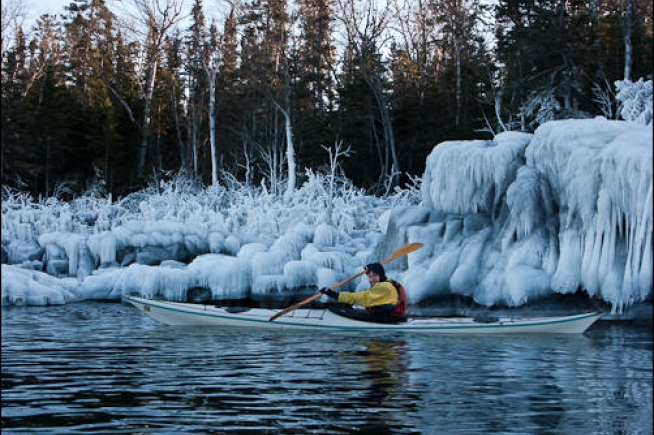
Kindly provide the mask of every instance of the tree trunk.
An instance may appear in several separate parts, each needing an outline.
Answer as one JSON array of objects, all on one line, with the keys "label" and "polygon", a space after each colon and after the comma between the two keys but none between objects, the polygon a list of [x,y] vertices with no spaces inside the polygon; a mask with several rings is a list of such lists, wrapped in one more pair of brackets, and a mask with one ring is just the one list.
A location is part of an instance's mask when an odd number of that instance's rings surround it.
[{"label": "tree trunk", "polygon": [[217,185],[218,183],[217,161],[216,140],[216,122],[215,115],[216,87],[215,80],[216,82],[217,66],[213,65],[207,73],[209,81],[209,114],[210,136],[211,163],[212,185]]},{"label": "tree trunk", "polygon": [[288,180],[287,189],[285,195],[285,200],[290,200],[296,188],[296,170],[295,153],[292,132],[291,118],[289,113],[286,110],[282,112],[285,120],[285,129],[287,146],[286,150],[288,170]]},{"label": "tree trunk", "polygon": [[51,191],[50,185],[51,165],[51,139],[46,137],[46,142],[45,146],[46,150],[45,175],[45,193],[48,197]]},{"label": "tree trunk", "polygon": [[[274,105],[282,114],[284,118],[286,145],[286,156],[288,172],[288,179],[287,188],[283,198],[286,200],[290,200],[295,190],[297,182],[296,179],[296,167],[295,154],[292,130],[292,122],[289,110],[283,107],[272,98],[271,99]],[[289,105],[288,98],[286,99],[286,104]]]},{"label": "tree trunk", "polygon": [[461,61],[461,51],[460,44],[457,37],[455,35],[455,51],[456,73],[456,103],[455,124],[458,128],[460,124],[461,113],[462,109],[462,84]]},{"label": "tree trunk", "polygon": [[158,60],[154,59],[148,71],[147,85],[144,103],[144,109],[142,125],[142,135],[138,155],[138,175],[142,177],[145,168],[151,134],[151,106],[153,97],[158,65]]},{"label": "tree trunk", "polygon": [[175,94],[175,87],[172,80],[170,80],[170,94],[171,110],[173,117],[173,121],[175,125],[175,129],[178,147],[179,147],[180,165],[181,170],[187,170],[186,148],[184,140],[180,123],[180,117],[178,111],[178,102],[177,98]]},{"label": "tree trunk", "polygon": [[191,136],[192,158],[193,177],[197,177],[198,173],[198,137],[199,121],[199,117],[197,113],[197,107],[193,106],[191,116],[192,123],[191,130]]},{"label": "tree trunk", "polygon": [[623,27],[625,50],[624,81],[631,81],[631,75],[632,57],[633,47],[631,38],[632,32],[632,0],[625,0],[625,15],[623,19]]},{"label": "tree trunk", "polygon": [[383,94],[381,86],[375,78],[371,78],[367,73],[365,79],[372,91],[376,101],[380,114],[383,129],[384,139],[387,151],[390,155],[391,159],[391,168],[387,168],[387,174],[390,178],[392,187],[396,186],[399,180],[399,175],[400,167],[395,145],[394,134],[392,123],[392,118],[386,99]]}]

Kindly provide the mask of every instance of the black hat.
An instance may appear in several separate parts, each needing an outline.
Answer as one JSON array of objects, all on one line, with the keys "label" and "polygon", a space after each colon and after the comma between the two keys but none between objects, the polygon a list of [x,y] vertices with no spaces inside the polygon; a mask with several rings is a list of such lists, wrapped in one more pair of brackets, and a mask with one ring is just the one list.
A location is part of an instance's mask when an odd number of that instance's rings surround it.
[{"label": "black hat", "polygon": [[386,280],[385,271],[383,267],[380,263],[371,263],[367,265],[366,264],[365,269],[366,273],[371,272],[375,273],[379,276],[381,280]]}]

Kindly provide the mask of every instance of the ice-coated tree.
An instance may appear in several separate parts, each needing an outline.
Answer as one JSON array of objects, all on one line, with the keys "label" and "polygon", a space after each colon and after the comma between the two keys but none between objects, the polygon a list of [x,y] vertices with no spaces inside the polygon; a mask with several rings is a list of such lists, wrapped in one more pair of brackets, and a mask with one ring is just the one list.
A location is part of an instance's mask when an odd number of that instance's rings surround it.
[{"label": "ice-coated tree", "polygon": [[641,78],[636,82],[632,82],[628,80],[620,81],[616,82],[617,95],[616,97],[620,104],[620,114],[623,119],[648,125],[652,125],[653,113],[653,97],[652,80],[645,81]]}]

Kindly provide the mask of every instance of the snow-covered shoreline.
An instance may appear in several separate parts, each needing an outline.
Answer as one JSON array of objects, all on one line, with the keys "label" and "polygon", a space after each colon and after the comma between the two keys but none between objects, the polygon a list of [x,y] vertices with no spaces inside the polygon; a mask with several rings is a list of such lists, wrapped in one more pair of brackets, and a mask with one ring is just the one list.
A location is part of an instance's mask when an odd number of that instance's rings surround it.
[{"label": "snow-covered shoreline", "polygon": [[[331,285],[360,271],[368,261],[383,259],[408,242],[425,242],[425,248],[388,264],[389,274],[404,283],[411,303],[451,295],[468,297],[480,305],[518,307],[555,294],[572,294],[582,289],[591,297],[608,303],[616,313],[634,304],[652,301],[652,126],[597,118],[589,120],[550,121],[532,134],[508,132],[497,135],[493,141],[453,141],[437,145],[428,158],[419,198],[405,191],[384,200],[368,196],[344,183],[337,198],[328,198],[325,180],[312,172],[291,201],[262,191],[231,192],[215,187],[195,191],[180,184],[171,184],[120,201],[90,196],[71,205],[52,200],[37,202],[17,194],[2,199],[2,305],[48,305],[88,299],[117,299],[128,293],[184,301],[192,288],[209,288],[214,299],[244,298],[280,294]],[[366,280],[355,281],[349,289],[364,289]]]}]

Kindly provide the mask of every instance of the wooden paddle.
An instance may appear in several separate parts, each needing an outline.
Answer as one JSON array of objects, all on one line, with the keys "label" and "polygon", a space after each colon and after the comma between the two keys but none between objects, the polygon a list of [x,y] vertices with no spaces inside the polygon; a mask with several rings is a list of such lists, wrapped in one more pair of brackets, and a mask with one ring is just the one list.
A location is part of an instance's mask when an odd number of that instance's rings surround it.
[{"label": "wooden paddle", "polygon": [[[421,248],[425,245],[421,243],[410,243],[399,249],[389,257],[379,262],[380,264],[384,264],[400,257],[404,256]],[[295,304],[284,309],[270,318],[269,321],[272,321],[302,306],[319,298],[323,293],[319,291],[318,293]],[[366,273],[365,268],[364,270],[328,288],[333,290],[349,282]]]}]

